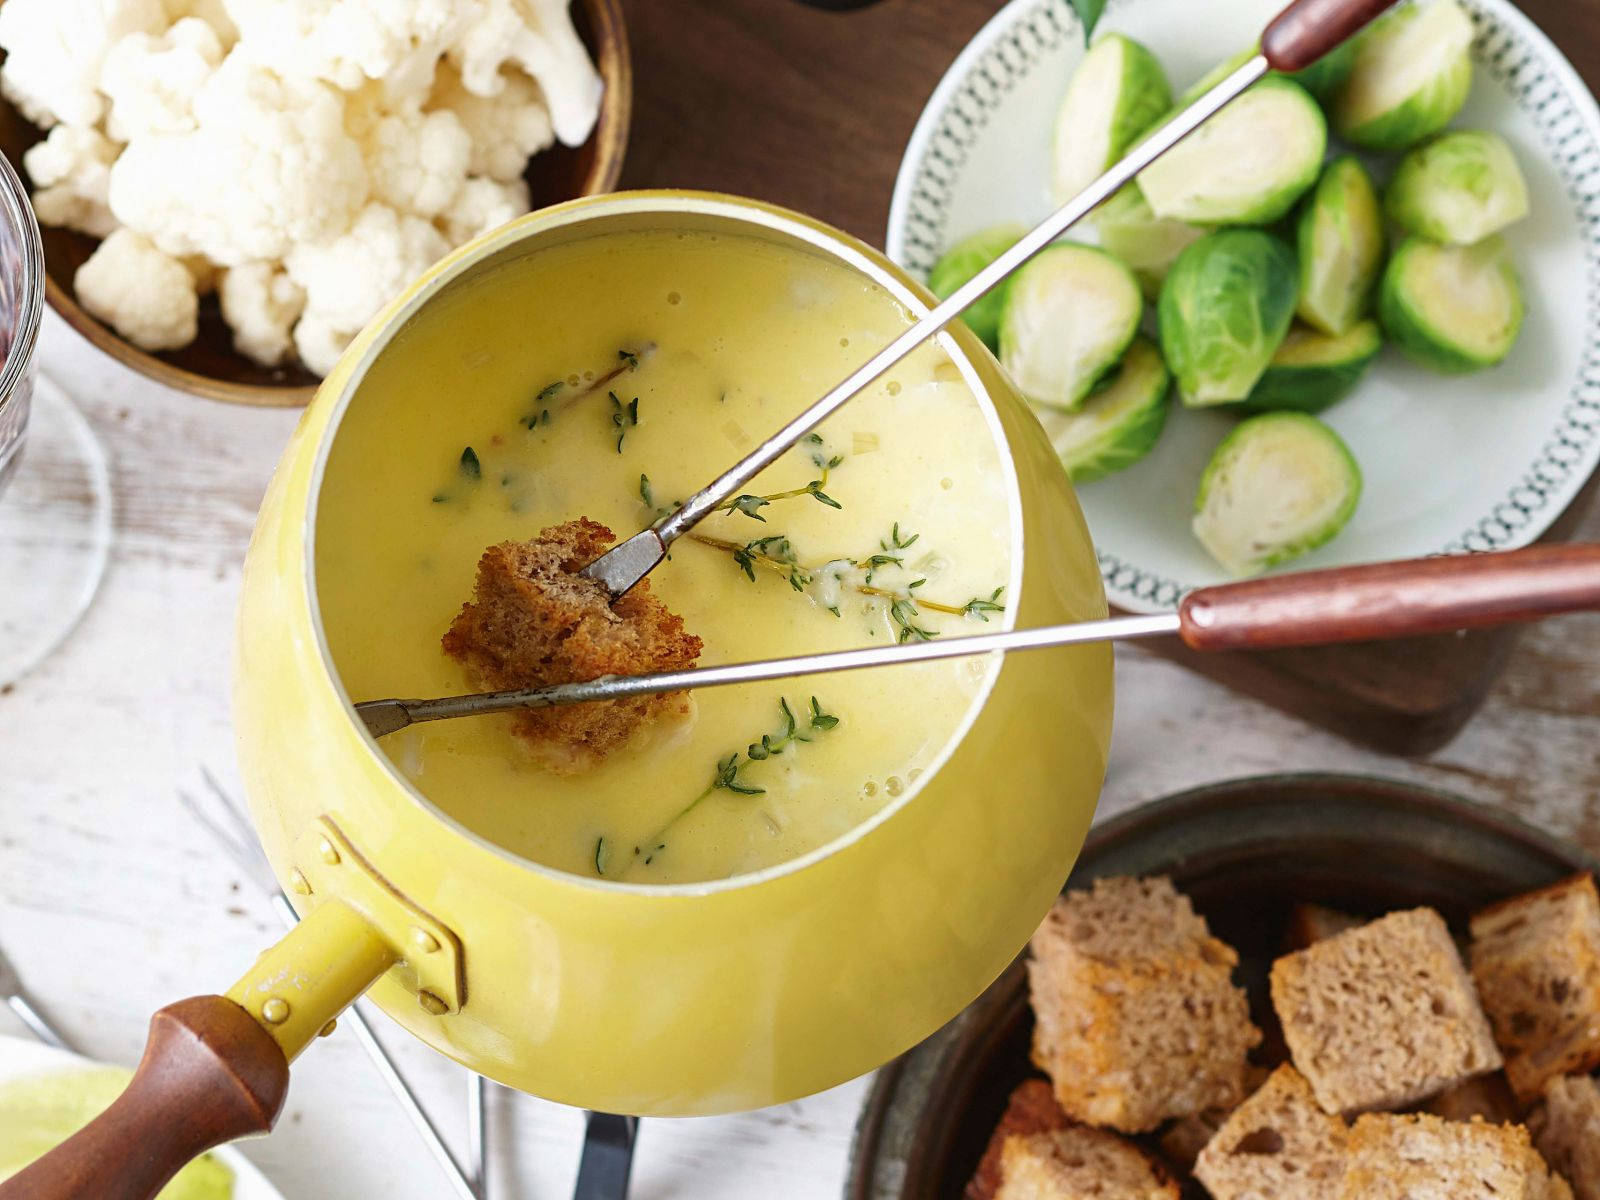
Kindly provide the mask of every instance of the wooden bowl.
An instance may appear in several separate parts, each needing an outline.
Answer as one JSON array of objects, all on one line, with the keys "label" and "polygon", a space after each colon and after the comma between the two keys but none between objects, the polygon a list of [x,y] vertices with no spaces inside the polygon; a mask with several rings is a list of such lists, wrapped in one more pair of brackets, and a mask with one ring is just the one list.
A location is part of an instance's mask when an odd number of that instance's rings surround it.
[{"label": "wooden bowl", "polygon": [[[192,344],[174,352],[152,353],[136,348],[86,312],[76,301],[72,283],[76,271],[98,246],[98,240],[69,230],[46,226],[42,229],[46,266],[46,297],[51,307],[98,348],[129,367],[168,386],[218,400],[254,406],[302,406],[310,400],[320,379],[297,364],[274,368],[263,367],[235,351],[214,293],[201,299],[198,335]],[[577,29],[593,56],[605,88],[595,129],[585,144],[574,148],[557,144],[532,158],[525,173],[534,208],[612,190],[619,179],[627,143],[633,96],[631,58],[620,0],[575,0],[573,15]],[[22,175],[22,154],[46,135],[5,101],[0,99],[0,149]]]},{"label": "wooden bowl", "polygon": [[[1309,901],[1369,917],[1400,908],[1432,905],[1460,932],[1473,909],[1599,865],[1582,851],[1494,809],[1413,785],[1341,775],[1284,775],[1245,780],[1197,789],[1140,807],[1095,830],[1067,886],[1082,887],[1097,876],[1169,874],[1218,935],[1241,953],[1239,977],[1249,992],[1253,1018],[1267,1034],[1264,1050],[1280,1038],[1267,994],[1268,969],[1283,949],[1289,910],[1295,901]],[[1033,1022],[1020,958],[968,1010],[937,1034],[880,1073],[859,1123],[846,1200],[960,1200],[1014,1087],[1036,1073],[1028,1058]],[[1195,1184],[1187,1196],[1205,1197]]]}]

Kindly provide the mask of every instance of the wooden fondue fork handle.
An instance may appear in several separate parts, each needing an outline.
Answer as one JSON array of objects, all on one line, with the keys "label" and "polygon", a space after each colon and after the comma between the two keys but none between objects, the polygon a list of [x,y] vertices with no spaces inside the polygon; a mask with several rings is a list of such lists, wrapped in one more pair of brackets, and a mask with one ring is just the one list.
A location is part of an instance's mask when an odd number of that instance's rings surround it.
[{"label": "wooden fondue fork handle", "polygon": [[1355,34],[1393,4],[1396,0],[1298,0],[1282,12],[1263,33],[1260,44],[1261,52],[1274,70],[1292,73],[1308,67]]},{"label": "wooden fondue fork handle", "polygon": [[1403,637],[1527,621],[1561,613],[1600,609],[1600,544],[1535,546],[1512,552],[1430,558],[1278,576],[1200,589],[1186,596],[1179,608],[1179,635],[1196,650],[1260,649]]},{"label": "wooden fondue fork handle", "polygon": [[151,1200],[191,1158],[235,1138],[269,1131],[283,1103],[289,1079],[287,1060],[275,1041],[246,1010],[225,997],[212,995],[183,1000],[155,1014],[143,1060],[125,1092],[82,1131],[0,1185],[0,1200]]}]

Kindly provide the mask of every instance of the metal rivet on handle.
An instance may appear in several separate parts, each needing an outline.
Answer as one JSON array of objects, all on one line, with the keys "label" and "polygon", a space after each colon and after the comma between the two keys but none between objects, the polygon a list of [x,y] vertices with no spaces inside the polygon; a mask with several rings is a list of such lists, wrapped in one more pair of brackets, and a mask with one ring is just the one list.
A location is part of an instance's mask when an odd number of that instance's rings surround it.
[{"label": "metal rivet on handle", "polygon": [[425,990],[418,993],[418,997],[420,1005],[424,1011],[431,1015],[436,1016],[444,1015],[448,1010],[448,1005],[443,999],[431,992]]},{"label": "metal rivet on handle", "polygon": [[318,1037],[329,1037],[336,1029],[336,1020],[330,1020],[319,1030]]},{"label": "metal rivet on handle", "polygon": [[268,1025],[279,1025],[288,1019],[290,1012],[290,1005],[284,1000],[276,996],[267,1000],[263,1005],[261,1011],[261,1017]]},{"label": "metal rivet on handle", "polygon": [[290,874],[290,887],[295,894],[304,896],[312,894],[312,886],[304,874],[298,869],[293,869]]},{"label": "metal rivet on handle", "polygon": [[341,860],[338,850],[330,839],[323,837],[318,840],[318,852],[323,861],[329,865],[338,865]]}]

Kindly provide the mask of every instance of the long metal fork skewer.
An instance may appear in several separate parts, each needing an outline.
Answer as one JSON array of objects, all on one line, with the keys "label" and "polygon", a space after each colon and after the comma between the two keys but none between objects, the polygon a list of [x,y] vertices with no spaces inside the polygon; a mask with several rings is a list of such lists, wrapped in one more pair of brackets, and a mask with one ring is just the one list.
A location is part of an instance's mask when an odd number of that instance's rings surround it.
[{"label": "long metal fork skewer", "polygon": [[[277,883],[253,832],[231,796],[204,766],[201,775],[234,829],[225,828],[182,788],[177,793],[181,804],[267,896],[286,928],[292,928],[300,919]],[[341,1019],[350,1028],[451,1184],[451,1190],[459,1200],[483,1200],[483,1193],[460,1165],[361,1012],[353,1005]]]},{"label": "long metal fork skewer", "polygon": [[604,585],[614,595],[624,594],[661,561],[671,543],[717,509],[814,428],[897,363],[944,328],[1026,262],[1128,184],[1145,169],[1267,74],[1270,64],[1258,53],[1174,116],[1074,198],[1064,204],[998,258],[819,399],[665,518],[623,541],[584,568],[581,574]]}]

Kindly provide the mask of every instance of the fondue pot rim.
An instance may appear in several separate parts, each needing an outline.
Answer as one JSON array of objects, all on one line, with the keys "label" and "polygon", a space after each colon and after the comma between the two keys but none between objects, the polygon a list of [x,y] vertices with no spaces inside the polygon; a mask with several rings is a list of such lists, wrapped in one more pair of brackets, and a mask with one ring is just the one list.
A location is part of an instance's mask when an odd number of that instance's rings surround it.
[{"label": "fondue pot rim", "polygon": [[[357,359],[346,368],[312,463],[302,539],[305,596],[319,662],[362,748],[415,806],[462,837],[514,865],[560,883],[635,896],[681,898],[753,887],[802,870],[854,845],[915,800],[944,767],[989,700],[1004,661],[995,655],[977,693],[922,775],[899,796],[845,832],[805,854],[758,870],[721,879],[677,884],[649,884],[593,879],[559,870],[522,855],[466,825],[432,801],[386,756],[359,718],[330,652],[317,590],[316,529],[328,459],[350,405],[374,363],[419,313],[449,288],[521,242],[555,230],[627,216],[698,217],[729,224],[729,233],[803,248],[875,284],[916,318],[930,310],[924,289],[878,251],[830,225],[777,205],[720,193],[677,190],[647,190],[586,197],[532,212],[463,246],[437,264],[377,317]],[[955,364],[977,404],[997,450],[1006,489],[1010,552],[1005,595],[1020,598],[1023,570],[1021,488],[994,400],[968,352],[949,329],[930,340]],[[1002,629],[1015,628],[1016,604],[1012,602],[997,622]]]}]

